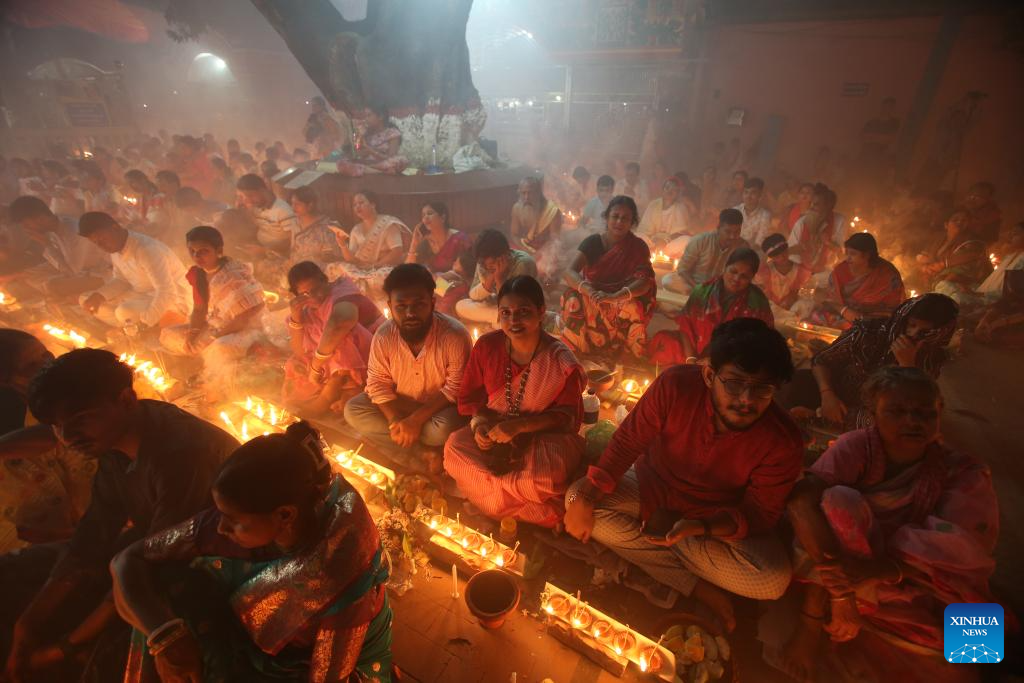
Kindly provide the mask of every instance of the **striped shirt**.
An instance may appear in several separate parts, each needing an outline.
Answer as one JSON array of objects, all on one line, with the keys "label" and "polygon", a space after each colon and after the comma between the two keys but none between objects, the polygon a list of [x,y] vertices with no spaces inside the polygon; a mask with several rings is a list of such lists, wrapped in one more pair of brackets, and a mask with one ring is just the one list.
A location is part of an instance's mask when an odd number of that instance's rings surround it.
[{"label": "striped shirt", "polygon": [[379,328],[372,339],[368,364],[365,392],[374,404],[383,404],[403,397],[422,403],[441,393],[453,403],[457,400],[463,373],[468,361],[472,345],[468,331],[459,321],[435,311],[431,328],[418,355],[414,356],[408,345],[401,337],[398,325],[390,319]]},{"label": "striped shirt", "polygon": [[[249,266],[233,259],[228,259],[224,265],[209,278],[209,297],[208,324],[216,328],[221,328],[242,314],[257,306],[264,304],[264,297],[262,285],[256,281]],[[250,325],[260,326],[260,317],[254,317]]]}]

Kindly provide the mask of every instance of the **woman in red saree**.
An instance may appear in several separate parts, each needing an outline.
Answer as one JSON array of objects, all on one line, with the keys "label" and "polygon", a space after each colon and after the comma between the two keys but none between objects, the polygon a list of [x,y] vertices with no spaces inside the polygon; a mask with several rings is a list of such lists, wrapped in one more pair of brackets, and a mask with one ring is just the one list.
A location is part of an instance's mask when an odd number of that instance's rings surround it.
[{"label": "woman in red saree", "polygon": [[285,379],[282,389],[282,398],[285,403],[308,414],[323,414],[338,400],[345,389],[361,387],[364,382],[372,333],[384,322],[384,317],[374,303],[361,293],[355,282],[344,276],[331,283],[317,264],[307,261],[294,265],[288,274],[289,285],[294,297],[288,322],[292,355],[285,366]]},{"label": "woman in red saree", "polygon": [[500,329],[482,336],[473,349],[462,380],[458,404],[459,413],[472,418],[470,425],[451,434],[444,448],[444,468],[475,507],[491,518],[511,517],[545,527],[554,527],[564,517],[563,496],[584,455],[584,440],[577,434],[582,418],[582,394],[586,384],[581,366],[567,346],[541,330],[545,311],[543,289],[532,276],[516,276],[503,285],[498,296]]},{"label": "woman in red saree", "polygon": [[656,283],[648,245],[632,231],[638,223],[637,207],[633,199],[626,196],[618,196],[611,199],[603,215],[606,221],[606,231],[583,239],[575,258],[563,277],[570,288],[562,297],[563,341],[578,354],[613,350],[617,347],[624,347],[636,358],[644,358],[647,348],[647,330],[656,302]]},{"label": "woman in red saree", "polygon": [[940,434],[941,395],[937,383],[924,372],[914,367],[886,367],[871,377],[864,387],[865,401],[874,414],[874,426],[844,434],[810,469],[794,491],[788,506],[798,545],[794,576],[806,584],[801,622],[784,658],[799,680],[845,680],[844,676],[815,671],[822,635],[849,646],[834,648],[831,665],[842,672],[844,659],[869,652],[863,664],[875,671],[861,672],[858,681],[948,681],[956,668],[943,661],[943,611],[949,603],[993,602],[987,582],[994,568],[993,552],[999,529],[998,505],[988,467],[943,445]]},{"label": "woman in red saree", "polygon": [[710,341],[713,330],[722,323],[739,318],[754,318],[762,320],[770,327],[774,327],[774,319],[769,300],[753,280],[760,267],[760,258],[751,248],[739,247],[729,256],[723,275],[711,281],[695,287],[676,321],[679,326],[679,332],[663,331],[656,334],[651,344],[651,358],[660,364],[694,363],[701,357]]},{"label": "woman in red saree", "polygon": [[449,208],[443,202],[433,201],[425,203],[421,212],[421,222],[413,229],[410,247],[405,262],[424,264],[435,276],[441,295],[436,304],[436,310],[447,315],[454,315],[455,302],[468,297],[469,285],[465,272],[472,278],[473,269],[461,273],[460,257],[473,252],[473,242],[467,233],[451,228]]},{"label": "woman in red saree", "polygon": [[844,242],[846,260],[836,266],[830,276],[830,290],[827,300],[821,303],[811,314],[809,320],[815,324],[844,329],[849,328],[853,321],[863,318],[888,318],[900,303],[907,298],[901,274],[893,264],[879,256],[877,243],[874,237],[868,233],[856,233]]}]

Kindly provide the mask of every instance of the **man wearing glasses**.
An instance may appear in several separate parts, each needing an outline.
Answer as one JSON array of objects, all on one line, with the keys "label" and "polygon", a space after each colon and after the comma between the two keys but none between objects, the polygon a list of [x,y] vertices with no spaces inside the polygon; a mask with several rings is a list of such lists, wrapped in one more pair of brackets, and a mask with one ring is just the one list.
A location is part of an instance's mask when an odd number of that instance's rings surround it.
[{"label": "man wearing glasses", "polygon": [[756,599],[776,599],[784,593],[791,578],[791,566],[785,546],[771,533],[785,508],[785,501],[801,470],[803,443],[800,432],[787,413],[773,402],[774,393],[794,372],[785,339],[759,319],[740,318],[716,327],[709,344],[710,366],[679,365],[665,371],[652,384],[619,428],[599,461],[569,489],[566,499],[565,528],[582,542],[593,538],[664,584],[709,606],[729,631],[735,624],[729,592]]}]

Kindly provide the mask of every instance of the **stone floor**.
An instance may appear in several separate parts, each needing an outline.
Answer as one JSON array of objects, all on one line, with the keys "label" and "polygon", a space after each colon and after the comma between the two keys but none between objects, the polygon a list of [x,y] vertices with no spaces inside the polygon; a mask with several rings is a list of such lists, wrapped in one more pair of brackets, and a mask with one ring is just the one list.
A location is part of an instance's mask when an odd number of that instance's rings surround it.
[{"label": "stone floor", "polygon": [[[481,629],[461,598],[452,599],[450,573],[433,565],[417,578],[411,591],[392,600],[395,613],[394,654],[407,680],[423,683],[474,683],[480,681],[506,683],[515,672],[517,683],[535,683],[548,678],[557,683],[654,680],[632,667],[619,679],[546,634],[542,622],[536,617],[537,597],[546,578],[569,590],[583,586],[585,599],[644,633],[657,636],[654,625],[664,614],[636,593],[618,586],[588,589],[589,570],[579,562],[551,561],[540,579],[529,583],[518,611],[497,631]],[[950,443],[976,455],[990,465],[1000,501],[1002,526],[993,585],[1000,603],[1024,613],[1024,589],[1021,584],[1024,528],[1016,522],[1024,517],[1024,426],[1017,387],[1024,386],[1024,366],[1018,354],[968,345],[967,357],[955,359],[946,369],[941,382],[946,397],[945,432]],[[739,680],[760,683],[784,683],[791,680],[763,663],[756,635],[757,604],[737,600],[738,626],[731,639]],[[1023,680],[1002,668],[986,667],[986,679],[1003,683]],[[464,593],[465,577],[461,577],[459,593]],[[688,609],[683,602],[676,609]]]}]

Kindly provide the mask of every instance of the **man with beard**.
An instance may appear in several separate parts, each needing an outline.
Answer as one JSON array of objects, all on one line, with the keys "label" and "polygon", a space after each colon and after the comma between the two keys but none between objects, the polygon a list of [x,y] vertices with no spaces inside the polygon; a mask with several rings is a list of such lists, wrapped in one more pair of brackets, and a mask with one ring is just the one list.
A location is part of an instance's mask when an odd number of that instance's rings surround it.
[{"label": "man with beard", "polygon": [[727,631],[736,625],[728,593],[766,601],[783,595],[792,575],[786,547],[771,533],[781,515],[788,495],[800,473],[803,444],[800,431],[785,411],[773,402],[775,392],[794,372],[785,339],[761,320],[742,318],[723,323],[714,331],[709,347],[709,366],[678,365],[665,371],[655,380],[614,435],[602,457],[570,488],[566,498],[565,528],[583,542],[593,538],[662,583],[705,604],[716,613]]},{"label": "man with beard", "polygon": [[[108,564],[116,552],[135,541],[179,523],[211,505],[210,488],[221,462],[239,445],[229,434],[167,402],[138,399],[132,387],[133,371],[110,352],[97,349],[73,350],[45,366],[29,385],[28,406],[39,422],[52,426],[55,436],[66,446],[98,460],[91,502],[69,543],[39,545],[0,557],[0,656],[6,657],[6,680],[79,680],[70,671],[79,664],[81,651],[97,646],[92,661],[105,661],[112,667],[98,678],[109,681],[117,662],[109,661],[111,643],[117,640],[117,617],[109,591]],[[34,670],[49,669],[49,676],[42,678]]]},{"label": "man with beard", "polygon": [[[419,470],[425,465],[430,472],[439,473],[441,469],[441,450],[450,433],[465,423],[455,405],[464,369],[468,361],[472,344],[466,328],[455,319],[435,311],[435,282],[430,272],[421,264],[400,264],[389,273],[383,285],[393,317],[376,331],[371,344],[365,391],[351,399],[345,407],[345,420],[364,436],[384,448],[401,462]],[[402,453],[418,443],[425,463],[410,462]]]}]

